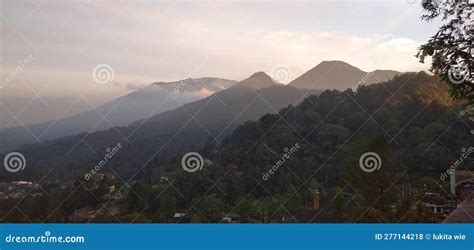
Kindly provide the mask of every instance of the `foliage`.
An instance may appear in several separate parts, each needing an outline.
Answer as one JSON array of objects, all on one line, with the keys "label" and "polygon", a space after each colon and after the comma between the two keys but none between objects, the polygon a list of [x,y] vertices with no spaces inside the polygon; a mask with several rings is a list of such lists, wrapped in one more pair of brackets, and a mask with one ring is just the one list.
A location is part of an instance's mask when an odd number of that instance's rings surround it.
[{"label": "foliage", "polygon": [[[474,3],[468,0],[444,1],[432,0],[422,1],[422,6],[425,12],[421,19],[430,22],[437,18],[442,18],[443,24],[435,35],[430,38],[427,42],[421,46],[417,55],[423,63],[426,57],[432,57],[431,71],[442,76],[450,84],[452,96],[456,99],[464,99],[468,100],[470,106],[474,108],[474,87],[473,78],[468,76],[466,80],[460,83],[456,82],[454,83],[449,80],[450,71],[455,67],[463,67],[468,69],[468,74],[474,73],[474,57],[473,53],[474,29],[474,24],[472,21],[472,15],[474,8]],[[474,111],[469,115],[474,116]]]}]

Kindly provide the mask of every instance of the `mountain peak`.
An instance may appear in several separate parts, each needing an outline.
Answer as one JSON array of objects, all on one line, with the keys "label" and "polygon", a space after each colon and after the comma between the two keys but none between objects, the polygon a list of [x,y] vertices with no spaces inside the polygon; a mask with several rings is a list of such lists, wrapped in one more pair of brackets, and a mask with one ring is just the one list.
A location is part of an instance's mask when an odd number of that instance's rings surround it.
[{"label": "mountain peak", "polygon": [[326,61],[327,60],[323,61],[319,64],[338,64],[351,65],[343,61],[339,60],[328,60]]},{"label": "mountain peak", "polygon": [[257,72],[251,75],[248,79],[248,80],[251,79],[260,80],[269,81],[273,81],[271,77],[264,72],[262,71],[258,71],[260,72]]},{"label": "mountain peak", "polygon": [[251,87],[255,89],[262,89],[276,84],[270,76],[265,73],[261,71],[260,71],[253,74],[248,78],[240,82],[239,85],[242,86]]},{"label": "mountain peak", "polygon": [[319,68],[322,69],[327,69],[332,68],[350,71],[354,72],[358,71],[359,72],[363,72],[363,71],[356,67],[346,62],[338,60],[333,60],[329,61],[323,61],[313,68],[312,70],[315,69]]},{"label": "mountain peak", "polygon": [[375,75],[370,75],[366,72],[343,61],[334,60],[330,61],[323,61],[310,70],[294,80],[288,85],[302,89],[331,89],[344,90],[355,86],[361,84],[367,85],[373,83],[382,82],[390,79],[399,72],[393,71],[377,71]]}]

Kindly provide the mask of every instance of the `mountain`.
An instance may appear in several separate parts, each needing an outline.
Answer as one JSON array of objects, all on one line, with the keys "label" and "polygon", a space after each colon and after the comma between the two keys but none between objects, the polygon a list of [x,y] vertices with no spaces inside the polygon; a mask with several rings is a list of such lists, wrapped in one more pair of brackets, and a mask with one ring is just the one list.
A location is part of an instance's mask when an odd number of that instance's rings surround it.
[{"label": "mountain", "polygon": [[[135,122],[132,126],[141,126],[139,130],[154,130],[171,132],[176,130],[176,127],[185,126],[185,129],[205,129],[207,138],[214,130],[221,139],[234,128],[247,121],[257,119],[264,114],[277,112],[278,110],[291,104],[295,104],[302,100],[304,95],[308,95],[318,93],[313,91],[307,93],[292,87],[279,84],[274,82],[271,77],[262,72],[257,72],[246,79],[223,91],[202,100],[185,105],[175,110],[141,121]],[[186,120],[190,122],[185,124]],[[193,119],[189,120],[192,115]]]},{"label": "mountain", "polygon": [[77,114],[73,116],[43,123],[4,129],[0,131],[0,152],[4,152],[15,149],[21,145],[50,140],[65,136],[73,135],[85,132],[92,132],[104,130],[117,126],[126,126],[135,121],[156,115],[165,111],[174,109],[186,103],[192,102],[203,98],[234,85],[237,81],[215,78],[200,78],[196,79],[187,79],[175,82],[162,82],[154,83],[141,90],[136,91],[111,101],[95,109]]},{"label": "mountain", "polygon": [[173,158],[178,157],[183,153],[197,150],[207,143],[220,141],[237,127],[249,121],[257,120],[262,116],[269,113],[275,113],[279,110],[292,104],[296,104],[303,100],[305,96],[319,93],[315,91],[302,91],[290,86],[276,84],[266,73],[260,72],[226,89],[201,100],[186,104],[178,108],[133,123],[126,127],[115,127],[107,130],[61,138],[42,144],[30,145],[20,150],[28,160],[30,168],[25,170],[23,176],[35,176],[46,166],[50,168],[56,168],[52,176],[77,176],[82,174],[97,163],[103,156],[106,148],[121,143],[123,147],[113,160],[114,169],[122,175],[129,175],[144,166],[158,166],[168,164]]},{"label": "mountain", "polygon": [[[425,196],[424,189],[442,193],[449,182],[439,180],[446,170],[473,142],[470,131],[474,123],[465,116],[457,115],[463,105],[448,105],[438,101],[437,93],[448,93],[447,84],[439,78],[421,72],[403,74],[383,83],[361,86],[357,93],[350,89],[343,91],[327,90],[318,95],[308,97],[298,106],[284,108],[276,114],[266,115],[256,122],[249,122],[239,127],[212,151],[202,149],[203,158],[212,160],[213,166],[205,166],[199,173],[191,176],[176,165],[168,175],[173,177],[173,187],[183,193],[189,202],[182,206],[189,212],[203,196],[214,197],[223,203],[222,207],[230,207],[256,221],[264,217],[265,223],[281,223],[281,218],[290,214],[291,222],[347,222],[382,223],[387,222],[385,215],[390,214],[390,222],[409,222],[434,221],[430,211],[412,210]],[[321,209],[314,211],[307,208],[314,204],[313,198],[316,189],[319,194]],[[269,213],[258,213],[251,204],[267,204]],[[474,159],[464,159],[463,166],[470,170],[474,170]],[[398,187],[408,187],[419,190],[418,194],[398,191]],[[424,97],[421,90],[433,90]],[[387,208],[395,208],[394,213],[387,213]],[[347,192],[344,199],[341,190]],[[356,196],[357,201],[348,201]],[[202,207],[210,203],[201,202]]]},{"label": "mountain", "polygon": [[[445,82],[434,76],[422,72],[401,74],[386,82],[361,87],[357,92],[348,89],[344,91],[330,90],[307,97],[297,105],[284,106],[276,113],[266,114],[255,120],[244,122],[218,143],[211,139],[203,143],[209,135],[227,134],[226,129],[237,117],[263,105],[276,104],[298,89],[266,82],[271,86],[258,90],[263,84],[253,76],[228,89],[204,99],[141,121],[126,128],[119,128],[53,141],[50,145],[23,150],[28,163],[20,177],[38,179],[60,178],[76,184],[62,189],[58,183],[43,185],[50,195],[27,198],[20,208],[36,221],[43,221],[44,216],[55,213],[47,222],[61,222],[77,208],[88,206],[108,209],[120,205],[121,215],[117,218],[99,213],[96,222],[110,222],[134,219],[139,211],[142,221],[169,222],[173,214],[156,216],[169,208],[161,205],[172,202],[176,208],[187,212],[179,223],[199,221],[217,223],[222,221],[222,212],[234,207],[243,222],[281,223],[283,217],[291,215],[283,222],[336,223],[357,221],[367,223],[386,222],[385,214],[389,211],[388,221],[408,223],[419,222],[433,222],[432,212],[422,209],[402,209],[416,206],[426,193],[422,190],[443,190],[437,180],[453,162],[471,144],[470,129],[474,124],[469,119],[458,115],[461,105],[440,102],[448,92]],[[181,161],[185,152],[198,152],[205,160],[201,170],[193,173],[184,172]],[[84,181],[83,176],[93,169],[116,175],[116,180]],[[118,203],[107,197],[110,184],[126,193]],[[16,222],[25,215],[7,213],[3,221]],[[474,159],[465,159],[463,166],[468,170],[474,167]],[[320,209],[313,209],[315,194],[319,196]],[[40,215],[33,209],[44,205],[46,212]],[[159,183],[161,175],[169,176],[169,182]],[[420,192],[400,192],[398,188],[420,190]],[[129,137],[129,142],[122,142],[120,132]],[[61,209],[57,209],[56,202],[65,200]],[[6,171],[1,170],[0,178],[8,177]],[[13,207],[18,203],[10,198],[9,206]],[[109,150],[120,141],[122,146]],[[8,176],[20,178],[17,172]]]},{"label": "mountain", "polygon": [[252,75],[248,78],[240,82],[239,85],[241,87],[245,86],[254,89],[261,89],[275,85],[275,83],[272,78],[265,73],[263,72],[257,72]]},{"label": "mountain", "polygon": [[327,89],[332,89],[343,90],[354,87],[358,85],[367,85],[387,81],[391,79],[396,75],[400,74],[400,72],[389,70],[379,70],[368,72],[363,71],[349,64],[342,61],[324,61],[319,64],[299,77],[292,81],[289,85],[301,89],[318,89],[322,90]]}]

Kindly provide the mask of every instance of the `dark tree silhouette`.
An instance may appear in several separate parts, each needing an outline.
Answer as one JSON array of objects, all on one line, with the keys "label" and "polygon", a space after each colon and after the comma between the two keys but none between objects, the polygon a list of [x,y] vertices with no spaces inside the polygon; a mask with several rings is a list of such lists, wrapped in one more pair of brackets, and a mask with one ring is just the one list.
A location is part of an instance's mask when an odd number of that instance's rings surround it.
[{"label": "dark tree silhouette", "polygon": [[419,48],[417,56],[423,63],[426,57],[432,57],[431,71],[442,76],[449,83],[451,87],[450,91],[453,98],[459,100],[468,100],[468,111],[470,116],[474,118],[474,85],[472,75],[474,72],[473,48],[474,32],[474,22],[471,17],[474,9],[474,3],[470,0],[451,0],[447,1],[433,0],[422,0],[422,6],[425,12],[421,19],[428,22],[440,17],[444,24],[439,28],[438,32]]}]

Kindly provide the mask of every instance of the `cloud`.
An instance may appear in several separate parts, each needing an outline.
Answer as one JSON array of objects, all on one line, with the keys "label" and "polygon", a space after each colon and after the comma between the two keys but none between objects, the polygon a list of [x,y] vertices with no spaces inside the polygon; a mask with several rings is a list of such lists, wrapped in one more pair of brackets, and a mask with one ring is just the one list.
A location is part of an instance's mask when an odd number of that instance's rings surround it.
[{"label": "cloud", "polygon": [[136,91],[141,90],[147,87],[149,84],[144,83],[140,82],[133,82],[123,83],[115,82],[114,81],[113,86],[124,89],[124,90],[129,91]]},{"label": "cloud", "polygon": [[[16,61],[34,53],[35,61],[25,69],[18,80],[26,80],[34,85],[47,84],[54,87],[40,89],[42,94],[63,95],[72,91],[80,93],[97,102],[108,100],[115,96],[143,88],[152,82],[181,80],[189,77],[191,71],[196,78],[209,76],[240,80],[259,70],[269,72],[275,65],[284,64],[292,70],[292,78],[297,77],[323,60],[344,60],[364,70],[389,69],[408,71],[428,68],[428,64],[420,64],[414,56],[421,40],[414,36],[422,31],[403,26],[400,32],[397,28],[408,18],[413,18],[412,22],[419,22],[418,16],[408,16],[394,22],[389,14],[374,13],[372,9],[389,8],[394,3],[368,3],[364,5],[353,4],[352,8],[358,8],[362,13],[339,7],[343,3],[319,2],[303,2],[299,4],[285,3],[204,3],[132,3],[127,1],[118,3],[92,1],[80,10],[76,5],[57,2],[51,3],[45,8],[31,14],[16,31],[12,32],[19,23],[13,16],[21,16],[27,6],[10,2],[5,5],[5,35],[2,65],[6,74],[16,66]],[[104,63],[113,67],[117,84],[99,86],[91,80],[91,71],[95,66]],[[381,21],[365,22],[368,16]],[[413,8],[413,5],[403,4],[399,8]],[[379,29],[389,25],[389,30]],[[199,65],[199,71],[193,71]]]},{"label": "cloud", "polygon": [[324,60],[343,60],[363,70],[370,71],[377,69],[390,69],[402,71],[411,71],[415,70],[426,69],[428,65],[421,65],[414,56],[418,48],[421,43],[412,39],[400,37],[397,38],[390,34],[375,34],[367,36],[351,36],[335,32],[293,32],[286,30],[279,30],[257,35],[247,40],[254,40],[255,48],[260,54],[265,53],[266,60],[281,63],[289,66],[294,69],[299,70],[293,77],[298,77],[300,73],[304,72]]}]

